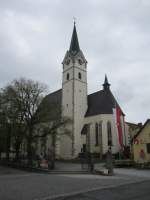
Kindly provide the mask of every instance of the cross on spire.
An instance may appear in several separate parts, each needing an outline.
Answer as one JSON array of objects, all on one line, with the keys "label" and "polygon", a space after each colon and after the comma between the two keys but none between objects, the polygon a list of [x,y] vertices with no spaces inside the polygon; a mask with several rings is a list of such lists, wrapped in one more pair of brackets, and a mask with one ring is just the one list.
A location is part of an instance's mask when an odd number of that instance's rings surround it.
[{"label": "cross on spire", "polygon": [[77,18],[73,17],[74,25],[76,25],[76,19]]}]

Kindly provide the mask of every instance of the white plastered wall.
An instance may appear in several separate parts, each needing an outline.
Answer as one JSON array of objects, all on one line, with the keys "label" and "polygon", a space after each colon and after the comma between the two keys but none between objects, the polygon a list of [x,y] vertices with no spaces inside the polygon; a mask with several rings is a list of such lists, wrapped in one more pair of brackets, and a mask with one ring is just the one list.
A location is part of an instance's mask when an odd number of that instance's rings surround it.
[{"label": "white plastered wall", "polygon": [[117,153],[120,149],[120,147],[118,141],[118,134],[116,125],[115,120],[113,114],[101,114],[99,115],[92,116],[90,117],[86,117],[85,120],[85,124],[90,124],[90,139],[91,139],[90,143],[91,147],[90,148],[92,153],[97,152],[95,153],[99,153],[101,148],[99,147],[101,146],[95,146],[96,141],[95,136],[95,124],[98,123],[98,124],[101,123],[102,125],[102,142],[99,143],[102,143],[102,153],[105,154],[108,150],[108,140],[107,127],[107,123],[108,121],[111,122],[112,138],[112,151],[113,153]]},{"label": "white plastered wall", "polygon": [[[63,77],[62,94],[62,98],[63,116],[66,116],[72,119],[72,124],[68,128],[73,136],[73,140],[67,137],[68,136],[64,136],[61,138],[60,147],[60,156],[65,159],[76,158],[81,151],[82,144],[81,139],[81,132],[84,122],[84,116],[87,109],[87,78],[86,67],[86,63],[83,59],[79,53],[73,60],[70,58],[65,58],[70,60],[69,66],[65,64],[63,66]],[[79,65],[78,59],[82,59],[84,63],[80,64]],[[67,78],[67,72],[69,75],[69,80],[65,79]],[[81,80],[79,77],[79,72],[81,75]]]}]

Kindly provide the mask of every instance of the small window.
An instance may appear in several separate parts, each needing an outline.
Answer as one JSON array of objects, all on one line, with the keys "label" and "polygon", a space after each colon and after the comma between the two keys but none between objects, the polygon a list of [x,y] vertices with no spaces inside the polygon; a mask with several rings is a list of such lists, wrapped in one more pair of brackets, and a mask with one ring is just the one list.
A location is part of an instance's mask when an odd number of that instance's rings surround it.
[{"label": "small window", "polygon": [[86,144],[83,144],[82,151],[84,154],[86,151]]},{"label": "small window", "polygon": [[67,77],[66,77],[68,81],[69,79],[69,73],[67,73]]},{"label": "small window", "polygon": [[80,59],[78,59],[79,64],[82,65],[82,60]]},{"label": "small window", "polygon": [[81,73],[79,71],[78,75],[78,78],[81,79]]},{"label": "small window", "polygon": [[147,143],[147,153],[150,154],[150,143]]},{"label": "small window", "polygon": [[70,63],[70,59],[67,59],[66,62],[67,65],[71,64]]}]

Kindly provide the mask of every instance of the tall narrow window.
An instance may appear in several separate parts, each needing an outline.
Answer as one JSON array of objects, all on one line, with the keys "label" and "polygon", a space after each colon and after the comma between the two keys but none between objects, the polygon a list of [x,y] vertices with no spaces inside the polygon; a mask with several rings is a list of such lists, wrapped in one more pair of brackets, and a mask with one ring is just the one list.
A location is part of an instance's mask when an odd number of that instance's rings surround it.
[{"label": "tall narrow window", "polygon": [[112,146],[112,133],[111,126],[111,122],[107,122],[107,128],[108,142],[108,146]]},{"label": "tall narrow window", "polygon": [[67,73],[66,79],[69,80],[69,73]]},{"label": "tall narrow window", "polygon": [[96,122],[95,127],[95,146],[98,146],[99,144],[99,137],[98,124]]},{"label": "tall narrow window", "polygon": [[102,120],[99,124],[99,142],[101,146],[102,144]]},{"label": "tall narrow window", "polygon": [[100,154],[100,159],[102,159],[103,153],[103,144],[102,139],[103,141],[102,132],[102,121],[100,121],[99,126],[99,140]]},{"label": "tall narrow window", "polygon": [[78,75],[78,78],[81,79],[81,73],[79,71]]}]

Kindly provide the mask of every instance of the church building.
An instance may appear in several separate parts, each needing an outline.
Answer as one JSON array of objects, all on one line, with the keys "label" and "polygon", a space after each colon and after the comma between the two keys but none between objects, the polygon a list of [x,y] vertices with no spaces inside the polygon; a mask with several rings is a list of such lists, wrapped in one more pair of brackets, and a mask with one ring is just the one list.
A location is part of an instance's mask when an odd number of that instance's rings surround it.
[{"label": "church building", "polygon": [[102,89],[96,92],[89,95],[88,94],[87,69],[88,71],[87,61],[80,47],[77,34],[75,22],[74,24],[73,31],[69,51],[68,49],[66,53],[62,63],[62,68],[63,72],[62,79],[62,87],[61,89],[50,94],[44,98],[49,102],[55,102],[58,106],[62,108],[62,116],[69,117],[72,121],[72,123],[68,125],[68,129],[70,130],[72,137],[69,137],[65,135],[61,136],[57,143],[57,149],[56,153],[58,158],[67,159],[72,159],[77,157],[82,152],[87,151],[91,153],[96,154],[102,157],[108,150],[111,147],[113,155],[119,152],[123,146],[128,146],[128,138],[127,134],[125,130],[125,123],[124,119],[125,115],[119,105],[112,93],[110,87],[110,82],[109,84],[106,74],[102,85]]}]

